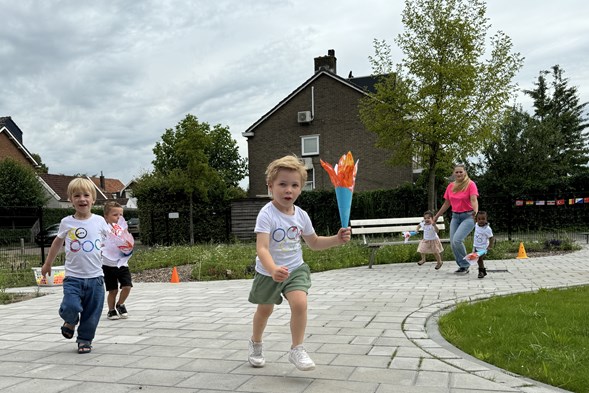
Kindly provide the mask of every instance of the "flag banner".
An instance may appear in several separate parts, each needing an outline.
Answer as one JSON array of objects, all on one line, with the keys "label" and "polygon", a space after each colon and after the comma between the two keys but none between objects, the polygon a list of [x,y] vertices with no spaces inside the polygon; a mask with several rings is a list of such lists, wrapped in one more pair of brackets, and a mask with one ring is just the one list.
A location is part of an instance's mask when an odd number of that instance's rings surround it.
[{"label": "flag banner", "polygon": [[571,198],[572,199],[568,199],[568,204],[570,205],[574,205],[575,203],[575,199]]},{"label": "flag banner", "polygon": [[532,200],[527,200],[526,203],[527,206],[532,205],[534,205],[534,201]]},{"label": "flag banner", "polygon": [[516,200],[515,203],[516,206],[522,206],[524,205],[524,201],[522,200]]},{"label": "flag banner", "polygon": [[540,201],[536,201],[535,204],[538,206],[543,206],[545,205],[545,201],[541,200]]},{"label": "flag banner", "polygon": [[556,201],[554,200],[550,200],[546,201],[546,204],[549,206],[554,206],[556,205]]},{"label": "flag banner", "polygon": [[584,199],[584,203],[589,203],[589,198],[585,197]]},{"label": "flag banner", "polygon": [[559,205],[560,206],[565,204],[565,200],[564,199],[560,199],[556,201],[557,205]]},{"label": "flag banner", "polygon": [[583,203],[583,198],[576,198],[575,200],[575,204],[583,204],[584,202]]}]

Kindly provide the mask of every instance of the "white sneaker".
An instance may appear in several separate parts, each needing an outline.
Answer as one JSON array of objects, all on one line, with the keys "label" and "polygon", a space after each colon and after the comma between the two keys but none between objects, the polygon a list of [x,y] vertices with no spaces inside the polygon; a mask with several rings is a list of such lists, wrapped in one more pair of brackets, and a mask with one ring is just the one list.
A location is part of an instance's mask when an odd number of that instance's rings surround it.
[{"label": "white sneaker", "polygon": [[263,353],[263,342],[255,343],[250,339],[248,345],[249,350],[248,355],[248,360],[250,364],[254,367],[262,367],[265,365],[265,361]]},{"label": "white sneaker", "polygon": [[290,350],[289,353],[288,360],[295,365],[298,370],[303,371],[309,371],[315,369],[315,364],[308,354],[303,345],[298,345]]}]

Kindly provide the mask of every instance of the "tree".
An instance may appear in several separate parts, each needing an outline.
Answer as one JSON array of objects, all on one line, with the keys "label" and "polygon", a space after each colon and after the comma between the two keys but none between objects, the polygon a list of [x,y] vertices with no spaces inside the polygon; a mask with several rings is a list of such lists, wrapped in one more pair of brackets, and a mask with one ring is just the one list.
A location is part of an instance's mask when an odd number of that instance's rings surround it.
[{"label": "tree", "polygon": [[370,58],[374,74],[378,76],[375,95],[361,100],[360,115],[365,127],[378,135],[377,144],[392,151],[390,163],[410,165],[413,159],[428,175],[428,208],[435,209],[436,171],[439,165],[450,167],[453,160],[465,161],[468,156],[475,155],[492,140],[504,106],[515,90],[513,78],[522,65],[523,60],[519,53],[511,53],[512,45],[510,38],[500,31],[490,39],[490,57],[485,60],[486,36],[490,27],[484,2],[480,0],[406,0],[402,18],[405,29],[395,40],[406,57],[393,69],[390,46],[384,41],[374,40],[375,56]]},{"label": "tree", "polygon": [[527,113],[520,107],[513,107],[506,111],[504,119],[499,128],[499,137],[496,141],[485,148],[482,152],[485,164],[484,173],[479,182],[479,187],[490,193],[501,195],[510,195],[514,193],[524,194],[540,190],[548,186],[545,181],[546,173],[551,173],[551,163],[548,159],[549,151],[543,147],[545,143],[549,143],[550,137],[534,118]]},{"label": "tree", "polygon": [[33,169],[29,168],[10,158],[0,160],[0,206],[23,206],[42,207],[46,201],[43,189]]},{"label": "tree", "polygon": [[583,115],[583,110],[586,104],[580,104],[576,88],[567,87],[567,80],[562,77],[563,72],[558,65],[552,69],[553,83],[548,83],[545,77],[550,71],[541,71],[534,89],[524,91],[533,98],[534,114],[530,115],[520,107],[509,110],[500,128],[499,138],[482,151],[485,161],[485,172],[481,179],[481,187],[494,193],[518,194],[535,193],[561,192],[571,188],[577,188],[578,180],[585,178],[589,173],[587,166],[588,160],[587,135],[583,130],[588,126]]},{"label": "tree", "polygon": [[43,163],[41,158],[39,154],[33,153],[31,153],[31,155],[38,165],[35,169],[35,172],[39,174],[47,174],[48,172],[48,167]]},{"label": "tree", "polygon": [[191,168],[197,171],[204,171],[208,168],[213,169],[213,173],[220,177],[228,187],[237,187],[239,182],[247,175],[247,160],[240,157],[236,142],[231,136],[229,129],[218,124],[212,128],[207,122],[199,122],[195,116],[189,114],[176,126],[175,130],[167,129],[162,137],[162,142],[157,142],[154,151],[156,157],[153,163],[156,172],[166,175],[175,169],[184,169]]},{"label": "tree", "polygon": [[541,71],[534,89],[523,91],[533,99],[534,111],[534,116],[542,127],[546,129],[550,137],[547,141],[543,141],[544,148],[550,151],[549,159],[553,165],[550,175],[564,178],[578,174],[587,170],[587,164],[589,160],[589,147],[587,143],[587,134],[584,130],[588,127],[587,118],[583,116],[587,103],[581,104],[577,88],[568,86],[568,80],[562,76],[564,72],[558,64],[552,67],[552,84],[548,84],[545,77],[550,71]]},{"label": "tree", "polygon": [[247,159],[240,157],[236,142],[231,136],[229,129],[216,124],[213,129],[208,133],[211,138],[211,143],[209,148],[204,150],[209,158],[209,165],[216,170],[228,187],[238,187],[239,182],[247,176]]},{"label": "tree", "polygon": [[161,142],[157,142],[153,150],[155,158],[152,162],[154,166],[154,173],[145,175],[139,180],[140,184],[137,188],[139,192],[137,196],[140,202],[141,196],[146,196],[150,191],[158,194],[163,186],[172,195],[183,193],[188,199],[190,222],[190,243],[194,244],[194,234],[193,209],[195,201],[199,201],[202,207],[206,204],[224,203],[229,198],[238,195],[237,188],[238,182],[246,176],[246,161],[239,156],[235,142],[232,138],[228,128],[217,125],[211,129],[209,123],[201,122],[193,115],[189,114],[178,123],[174,129],[165,129]]}]

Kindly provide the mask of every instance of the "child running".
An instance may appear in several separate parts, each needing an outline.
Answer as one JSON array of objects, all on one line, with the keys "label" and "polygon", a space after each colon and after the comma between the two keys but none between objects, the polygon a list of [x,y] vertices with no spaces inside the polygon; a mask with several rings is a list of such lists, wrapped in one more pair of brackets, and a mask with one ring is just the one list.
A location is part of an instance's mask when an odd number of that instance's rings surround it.
[{"label": "child running", "polygon": [[[479,211],[476,216],[476,224],[474,234],[474,239],[473,244],[474,252],[485,250],[488,252],[494,245],[495,241],[492,230],[487,220],[488,219],[486,211]],[[480,255],[477,261],[479,269],[478,278],[481,279],[485,277],[487,273],[484,263],[484,255]]]},{"label": "child running", "polygon": [[328,237],[316,235],[311,220],[306,212],[294,204],[300,194],[307,177],[306,167],[294,156],[285,156],[270,163],[266,171],[266,181],[273,200],[266,204],[258,214],[254,231],[257,235],[256,248],[257,252],[255,274],[248,301],[258,305],[253,320],[253,333],[249,342],[248,362],[254,367],[263,367],[265,363],[262,338],[266,325],[275,305],[281,304],[284,296],[288,301],[291,312],[290,326],[292,343],[288,356],[289,361],[302,371],[315,369],[315,364],[306,351],[303,344],[307,322],[307,294],[311,284],[310,268],[303,261],[301,245],[301,236],[312,250],[321,250],[343,244],[351,239],[351,228],[340,228],[337,235]]},{"label": "child running", "polygon": [[418,246],[417,250],[421,255],[421,260],[417,264],[421,266],[426,262],[426,254],[433,254],[437,262],[435,269],[438,270],[442,267],[443,263],[440,253],[443,252],[443,247],[438,235],[439,230],[433,218],[433,212],[427,210],[424,214],[424,219],[417,227],[416,231],[419,231],[420,227],[423,229],[423,237]]},{"label": "child running", "polygon": [[[118,202],[110,201],[104,205],[104,217],[111,230],[104,248],[102,258],[102,267],[104,274],[105,287],[108,292],[107,301],[108,309],[107,318],[111,320],[125,319],[128,318],[128,314],[125,303],[133,286],[132,281],[132,277],[128,265],[128,261],[133,251],[133,237],[127,230],[126,223],[123,217],[123,208]],[[118,288],[120,284],[120,294],[117,302]]]},{"label": "child running", "polygon": [[61,221],[57,235],[52,244],[41,270],[43,276],[50,274],[52,265],[65,239],[65,277],[63,283],[63,297],[59,310],[59,315],[64,321],[60,331],[67,340],[73,338],[77,324],[77,334],[78,354],[91,353],[92,344],[103,307],[105,294],[101,255],[100,249],[109,229],[103,217],[93,214],[91,209],[96,199],[96,187],[89,179],[81,178],[76,178],[69,183],[67,190],[68,197],[75,210],[74,215],[65,217]]}]

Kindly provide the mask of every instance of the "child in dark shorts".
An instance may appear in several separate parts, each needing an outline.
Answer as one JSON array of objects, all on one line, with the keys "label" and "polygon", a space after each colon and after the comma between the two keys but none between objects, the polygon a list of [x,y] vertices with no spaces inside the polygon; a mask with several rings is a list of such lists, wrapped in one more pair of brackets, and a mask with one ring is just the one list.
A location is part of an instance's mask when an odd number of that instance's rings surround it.
[{"label": "child in dark shorts", "polygon": [[[103,252],[102,256],[105,287],[108,293],[107,298],[108,311],[107,318],[111,320],[124,319],[128,318],[128,314],[125,303],[133,286],[131,274],[128,265],[128,261],[133,249],[129,250],[117,260],[112,260],[106,257]],[[104,217],[114,235],[119,236],[124,232],[128,230],[122,228],[118,225],[123,213],[123,208],[118,202],[110,201],[104,205]],[[133,238],[128,232],[124,235]],[[116,296],[119,295],[118,302]],[[120,286],[120,296],[119,293],[119,284]]]}]

